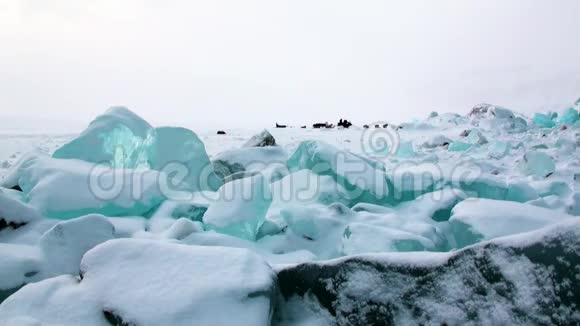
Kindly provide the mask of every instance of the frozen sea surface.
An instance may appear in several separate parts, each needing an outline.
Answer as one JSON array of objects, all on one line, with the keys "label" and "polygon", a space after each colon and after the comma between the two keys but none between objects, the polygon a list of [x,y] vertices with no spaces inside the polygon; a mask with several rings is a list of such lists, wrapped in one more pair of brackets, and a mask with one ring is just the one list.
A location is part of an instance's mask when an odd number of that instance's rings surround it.
[{"label": "frozen sea surface", "polygon": [[369,122],[369,127],[321,129],[295,127],[248,130],[227,128],[225,136],[206,130],[153,126],[125,108],[113,108],[96,118],[83,133],[8,129],[0,134],[0,325],[56,324],[60,325],[153,324],[189,325],[270,324],[282,325],[458,324],[549,324],[568,325],[580,323],[577,306],[580,301],[580,129],[578,105],[563,109],[561,114],[541,113],[531,118],[497,106],[481,104],[467,114],[434,113],[422,120],[397,125]]}]

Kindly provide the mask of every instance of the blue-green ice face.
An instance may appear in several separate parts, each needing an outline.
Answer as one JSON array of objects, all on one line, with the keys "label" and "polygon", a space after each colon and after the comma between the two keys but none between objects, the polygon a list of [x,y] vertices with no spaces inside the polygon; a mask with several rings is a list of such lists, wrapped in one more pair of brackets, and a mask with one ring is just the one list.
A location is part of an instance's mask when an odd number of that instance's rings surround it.
[{"label": "blue-green ice face", "polygon": [[150,131],[145,139],[135,135],[128,127],[120,124],[119,126],[98,136],[103,139],[103,152],[108,153],[112,157],[111,166],[115,168],[149,168],[148,148],[151,144],[154,137]]}]

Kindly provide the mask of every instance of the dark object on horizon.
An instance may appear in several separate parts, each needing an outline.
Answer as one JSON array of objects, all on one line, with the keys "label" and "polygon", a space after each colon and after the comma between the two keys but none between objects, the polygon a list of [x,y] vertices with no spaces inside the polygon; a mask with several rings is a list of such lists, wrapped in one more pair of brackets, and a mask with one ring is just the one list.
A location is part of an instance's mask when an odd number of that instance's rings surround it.
[{"label": "dark object on horizon", "polygon": [[287,125],[281,125],[276,122],[276,128],[287,128]]},{"label": "dark object on horizon", "polygon": [[380,128],[380,125],[376,124],[375,127],[376,128]]},{"label": "dark object on horizon", "polygon": [[349,121],[345,119],[340,119],[337,125],[337,126],[342,127],[348,129],[351,125],[352,127],[352,123]]},{"label": "dark object on horizon", "polygon": [[313,124],[313,128],[318,129],[322,128],[326,128],[331,129],[329,128],[334,128],[334,125],[327,122],[323,123],[317,123]]},{"label": "dark object on horizon", "polygon": [[383,128],[387,128],[389,125],[390,124],[387,123],[383,124]]},{"label": "dark object on horizon", "polygon": [[302,129],[306,129],[308,127],[306,126],[301,126]]},{"label": "dark object on horizon", "polygon": [[486,103],[481,103],[472,108],[472,109],[469,114],[469,116],[482,116],[493,108],[493,105]]},{"label": "dark object on horizon", "polygon": [[369,127],[369,125],[365,125],[367,124],[363,125],[364,130],[365,129],[368,129]]},{"label": "dark object on horizon", "polygon": [[216,132],[218,133],[216,134],[221,135],[226,135],[226,132],[221,130],[220,130]]}]

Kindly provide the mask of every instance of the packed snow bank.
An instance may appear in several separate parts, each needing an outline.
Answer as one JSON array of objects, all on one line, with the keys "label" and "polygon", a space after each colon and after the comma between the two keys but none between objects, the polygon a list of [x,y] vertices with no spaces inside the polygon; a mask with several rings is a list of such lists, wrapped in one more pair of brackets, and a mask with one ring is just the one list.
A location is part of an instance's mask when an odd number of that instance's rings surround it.
[{"label": "packed snow bank", "polygon": [[31,222],[39,220],[43,218],[41,214],[33,207],[14,198],[5,193],[1,188],[0,190],[0,231],[5,227],[19,227]]},{"label": "packed snow bank", "polygon": [[459,248],[485,240],[534,230],[575,217],[549,209],[521,203],[484,199],[469,199],[459,203],[453,208],[452,215],[449,221],[456,243]]},{"label": "packed snow bank", "polygon": [[26,286],[0,305],[0,315],[5,320],[28,318],[47,324],[72,325],[101,325],[107,322],[141,325],[231,325],[233,320],[242,325],[269,325],[275,292],[275,275],[268,265],[260,257],[245,249],[214,247],[189,246],[146,240],[122,239],[110,241],[95,248],[86,254],[81,263],[81,279],[70,277],[59,277]]},{"label": "packed snow bank", "polygon": [[309,263],[283,268],[278,273],[278,283],[285,300],[277,305],[274,321],[281,324],[295,324],[303,320],[323,320],[328,324],[348,325],[397,324],[503,324],[518,325],[541,324],[580,324],[580,317],[576,306],[580,299],[580,283],[575,281],[577,277],[577,269],[570,267],[580,265],[580,220],[573,220],[528,234],[501,239],[471,247],[454,253],[404,253],[381,254],[350,257],[327,262]]},{"label": "packed snow bank", "polygon": [[0,291],[17,288],[26,283],[35,282],[51,277],[64,274],[78,275],[79,269],[79,264],[83,255],[90,249],[99,244],[114,238],[114,227],[105,217],[98,215],[89,215],[83,217],[58,223],[44,233],[36,244],[25,245],[0,243],[0,261],[2,266],[0,274]]}]

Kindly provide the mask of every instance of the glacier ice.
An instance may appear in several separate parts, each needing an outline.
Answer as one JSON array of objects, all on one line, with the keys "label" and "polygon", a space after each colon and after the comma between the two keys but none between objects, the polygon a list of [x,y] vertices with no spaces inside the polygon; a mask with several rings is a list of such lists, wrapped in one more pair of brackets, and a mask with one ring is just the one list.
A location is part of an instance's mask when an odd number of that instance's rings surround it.
[{"label": "glacier ice", "polygon": [[218,190],[219,198],[210,204],[203,217],[203,222],[211,229],[220,232],[236,236],[244,239],[255,240],[259,228],[264,221],[268,209],[272,201],[272,197],[269,184],[263,176],[259,174],[254,176],[233,181],[225,184]]},{"label": "glacier ice", "polygon": [[116,169],[129,169],[148,168],[159,171],[166,171],[168,176],[175,174],[184,175],[177,179],[172,179],[170,183],[178,183],[180,189],[186,189],[191,191],[208,190],[217,190],[221,185],[221,181],[215,174],[203,143],[193,131],[178,127],[164,127],[154,128],[135,114],[124,107],[113,107],[90,123],[87,129],[74,139],[56,150],[53,154],[53,158],[66,159],[76,159],[92,163],[107,164]]},{"label": "glacier ice", "polygon": [[292,156],[288,159],[287,164],[289,171],[297,171],[303,169],[308,169],[317,174],[331,176],[336,182],[347,190],[349,196],[352,200],[357,202],[384,203],[392,202],[392,198],[389,195],[389,181],[383,167],[379,165],[352,153],[346,151],[342,151],[331,145],[320,141],[305,141],[300,144]]},{"label": "glacier ice", "polygon": [[547,177],[555,172],[556,167],[552,157],[545,153],[537,151],[530,151],[525,154],[520,164],[520,170],[523,174],[527,175],[531,175],[541,177]]},{"label": "glacier ice", "polygon": [[395,153],[396,157],[401,158],[411,158],[415,156],[416,156],[416,154],[414,150],[413,142],[409,141],[404,141],[400,142]]},{"label": "glacier ice", "polygon": [[269,146],[265,147],[246,147],[238,149],[226,151],[217,154],[212,161],[217,174],[226,182],[245,177],[251,175],[259,173],[265,176],[268,180],[273,181],[277,180],[288,174],[286,166],[287,155],[285,150],[276,146]]},{"label": "glacier ice", "polygon": [[81,216],[92,213],[97,213],[109,216],[137,216],[144,215],[165,198],[159,186],[159,180],[165,180],[158,171],[141,169],[136,170],[124,169],[113,169],[74,159],[56,159],[41,154],[30,156],[19,164],[8,178],[8,180],[15,179],[26,195],[29,205],[33,207],[46,216],[59,219],[67,219]]},{"label": "glacier ice", "polygon": [[555,126],[555,124],[551,117],[548,115],[540,113],[536,113],[533,118],[532,121],[538,126],[545,128],[551,128]]},{"label": "glacier ice", "polygon": [[[362,128],[317,130],[294,128],[276,130],[276,140],[266,130],[257,134],[234,128],[226,138],[175,127],[154,128],[126,109],[112,109],[91,123],[83,134],[59,148],[70,136],[42,136],[36,153],[19,152],[5,157],[11,169],[0,169],[0,300],[0,323],[83,324],[146,324],[154,321],[172,324],[191,324],[196,317],[220,324],[212,307],[223,307],[226,299],[254,324],[282,324],[297,320],[333,323],[373,324],[375,315],[382,321],[406,323],[489,324],[506,322],[529,324],[568,324],[572,319],[569,291],[574,291],[575,270],[562,266],[577,263],[580,162],[580,124],[572,110],[529,117],[495,105],[480,105],[468,117],[448,112],[400,125],[397,151],[386,156],[366,153],[360,142]],[[277,271],[255,297],[239,287],[241,279],[214,302],[215,289],[223,290],[222,267],[208,271],[206,263],[216,260],[222,266],[235,266],[250,253],[262,257],[250,262]],[[207,277],[204,285],[181,274],[201,275],[202,268]],[[538,304],[537,297],[564,305]],[[237,276],[255,271],[246,265]],[[223,324],[231,324],[231,315],[224,314]],[[96,250],[97,258],[84,259]],[[87,179],[96,174],[96,185]],[[300,318],[311,313],[319,318]],[[118,243],[112,238],[129,238]]]},{"label": "glacier ice", "polygon": [[448,150],[452,152],[461,152],[466,151],[472,147],[472,144],[457,140],[455,141],[454,141],[449,145]]},{"label": "glacier ice", "polygon": [[567,220],[575,217],[562,213],[558,213],[552,210],[520,203],[485,199],[470,199],[461,202],[453,208],[452,215],[449,221],[450,223],[457,247],[461,248],[482,241],[504,236],[536,230],[546,226]]},{"label": "glacier ice", "polygon": [[203,143],[194,132],[188,129],[176,127],[161,127],[154,130],[154,137],[151,144],[147,150],[147,155],[149,166],[152,170],[164,171],[168,174],[175,172],[184,174],[180,180],[184,185],[179,188],[191,191],[198,191],[209,190],[216,191],[221,185],[221,181],[215,173],[211,164]]},{"label": "glacier ice", "polygon": [[562,125],[563,124],[568,124],[572,125],[576,123],[580,118],[579,113],[576,109],[572,108],[568,108],[559,116],[558,120],[558,124]]},{"label": "glacier ice", "polygon": [[435,246],[433,242],[426,238],[416,234],[400,230],[359,223],[351,223],[345,229],[342,240],[341,251],[343,255],[353,255],[366,253],[387,252],[397,252],[420,251],[432,250]]},{"label": "glacier ice", "polygon": [[110,162],[114,167],[123,168],[125,167],[130,168],[147,165],[147,159],[144,151],[152,139],[152,135],[153,127],[134,113],[124,107],[112,107],[103,114],[94,119],[84,131],[77,137],[54,152],[53,157],[64,159],[78,159],[93,163]]},{"label": "glacier ice", "polygon": [[504,157],[509,153],[511,146],[508,142],[497,141],[493,143],[492,143],[489,148],[489,155],[491,158],[500,159]]},{"label": "glacier ice", "polygon": [[436,135],[432,137],[425,142],[423,143],[423,147],[428,148],[434,148],[442,146],[446,146],[452,142],[452,140],[446,136],[439,134],[441,135]]}]

